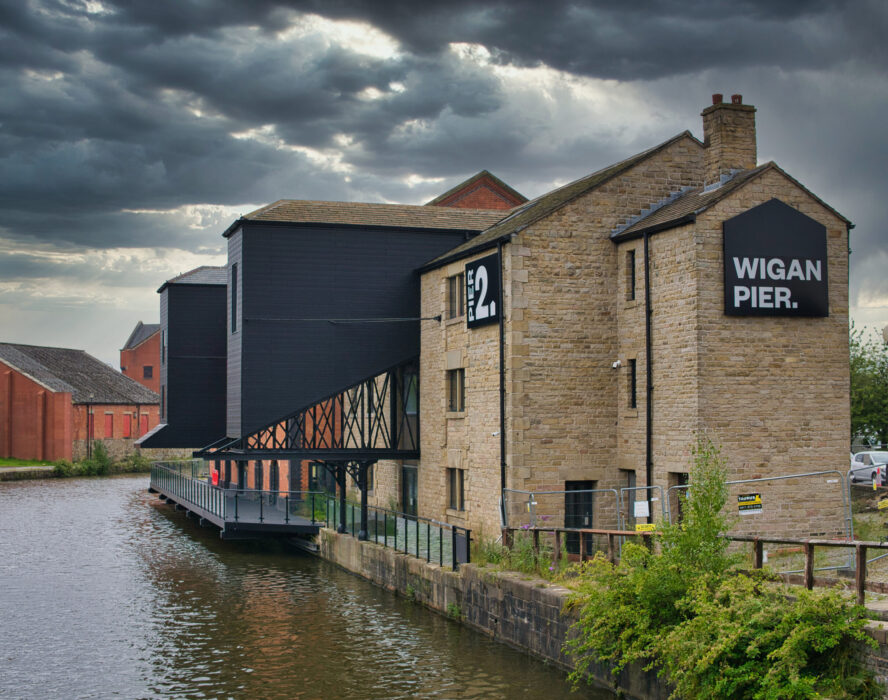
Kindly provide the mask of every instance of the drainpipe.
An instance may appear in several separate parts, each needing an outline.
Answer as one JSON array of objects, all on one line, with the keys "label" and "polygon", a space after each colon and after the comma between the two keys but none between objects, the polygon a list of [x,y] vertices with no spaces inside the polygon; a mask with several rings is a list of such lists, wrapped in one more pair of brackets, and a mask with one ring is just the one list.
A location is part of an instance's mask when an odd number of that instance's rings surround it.
[{"label": "drainpipe", "polygon": [[505,496],[504,492],[506,488],[506,430],[505,405],[506,397],[505,378],[504,345],[505,341],[504,324],[505,310],[503,300],[504,295],[503,290],[505,282],[505,274],[503,260],[503,243],[500,239],[497,246],[500,268],[500,279],[498,303],[499,307],[499,370],[500,392],[500,465],[501,487],[501,522],[505,523]]},{"label": "drainpipe", "polygon": [[649,522],[653,521],[653,465],[652,438],[653,403],[652,350],[651,327],[652,310],[650,288],[650,268],[649,233],[645,232],[644,237],[644,274],[645,296],[645,350],[646,372],[646,481],[648,498]]}]

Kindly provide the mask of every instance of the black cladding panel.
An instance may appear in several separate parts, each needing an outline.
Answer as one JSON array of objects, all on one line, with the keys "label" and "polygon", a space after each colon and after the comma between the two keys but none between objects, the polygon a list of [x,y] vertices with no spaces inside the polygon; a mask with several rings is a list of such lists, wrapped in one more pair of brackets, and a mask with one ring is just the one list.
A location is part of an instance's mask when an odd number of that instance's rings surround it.
[{"label": "black cladding panel", "polygon": [[388,320],[419,317],[420,311],[420,278],[415,268],[466,240],[462,232],[374,230],[250,225],[243,231],[242,270],[242,345],[241,390],[242,432],[248,432],[418,354],[420,321]]},{"label": "black cladding panel", "polygon": [[[217,285],[170,284],[162,294],[167,294],[166,332],[167,347],[165,372],[168,427],[158,434],[158,440],[163,440],[167,447],[201,447],[225,435],[226,359],[226,287]],[[164,431],[170,434],[163,438]]]}]

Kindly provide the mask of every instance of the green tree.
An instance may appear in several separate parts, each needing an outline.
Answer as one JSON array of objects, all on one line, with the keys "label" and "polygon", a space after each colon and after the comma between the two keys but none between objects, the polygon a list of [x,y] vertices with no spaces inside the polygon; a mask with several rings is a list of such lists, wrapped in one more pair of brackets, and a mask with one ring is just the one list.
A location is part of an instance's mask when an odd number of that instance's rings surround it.
[{"label": "green tree", "polygon": [[888,444],[888,346],[877,332],[871,329],[858,328],[852,323],[849,336],[850,359],[851,438],[859,436],[874,438],[883,444]]}]

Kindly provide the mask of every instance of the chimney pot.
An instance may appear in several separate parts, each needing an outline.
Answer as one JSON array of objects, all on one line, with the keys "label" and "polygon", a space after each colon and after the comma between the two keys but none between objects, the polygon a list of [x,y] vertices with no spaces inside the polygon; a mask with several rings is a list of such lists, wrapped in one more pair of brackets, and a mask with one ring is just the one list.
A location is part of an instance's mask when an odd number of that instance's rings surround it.
[{"label": "chimney pot", "polygon": [[742,95],[740,94],[733,94],[731,98],[732,102],[732,104],[742,104]]},{"label": "chimney pot", "polygon": [[719,93],[716,93],[712,95],[712,104],[714,105],[721,104],[723,101],[723,94]]}]

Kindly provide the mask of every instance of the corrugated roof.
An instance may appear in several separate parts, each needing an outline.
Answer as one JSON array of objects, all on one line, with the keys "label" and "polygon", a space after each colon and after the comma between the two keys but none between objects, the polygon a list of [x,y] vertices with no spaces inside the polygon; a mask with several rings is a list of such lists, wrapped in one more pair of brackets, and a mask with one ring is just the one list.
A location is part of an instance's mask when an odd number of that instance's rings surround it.
[{"label": "corrugated roof", "polygon": [[419,268],[425,271],[494,246],[500,240],[520,231],[572,201],[609,181],[639,163],[683,138],[689,138],[696,141],[689,131],[685,131],[652,148],[554,190],[513,209],[506,217],[477,236]]},{"label": "corrugated roof", "polygon": [[0,360],[54,392],[71,392],[73,403],[130,404],[159,404],[159,395],[127,377],[82,350],[4,343],[0,343]]},{"label": "corrugated roof", "polygon": [[134,348],[142,343],[160,330],[160,324],[143,324],[140,320],[123,347],[124,350]]},{"label": "corrugated roof", "polygon": [[515,190],[499,178],[486,170],[483,170],[451,188],[446,192],[433,199],[426,203],[426,206],[434,206],[464,189],[468,188],[477,182],[485,179],[490,181],[521,204],[528,201],[525,196]]},{"label": "corrugated roof", "polygon": [[227,286],[227,267],[202,266],[181,274],[165,282],[157,291],[162,292],[169,284],[217,285]]},{"label": "corrugated roof", "polygon": [[662,205],[624,227],[615,231],[611,237],[614,241],[634,238],[644,234],[667,229],[692,221],[701,213],[760,175],[769,170],[776,170],[789,179],[825,207],[849,225],[850,221],[817,197],[806,188],[771,161],[753,169],[738,172],[734,176],[717,187],[696,188],[681,194],[673,199],[664,201]]},{"label": "corrugated roof", "polygon": [[242,221],[293,223],[304,224],[366,226],[380,227],[472,231],[482,231],[509,214],[509,210],[486,210],[375,203],[339,202],[296,200],[280,200],[241,217],[224,234],[229,235]]}]

